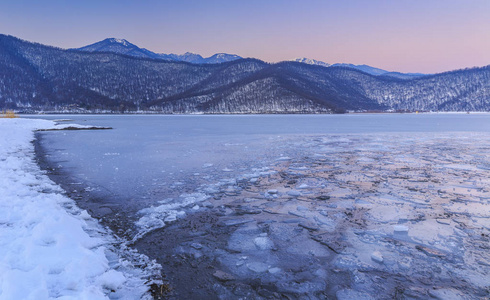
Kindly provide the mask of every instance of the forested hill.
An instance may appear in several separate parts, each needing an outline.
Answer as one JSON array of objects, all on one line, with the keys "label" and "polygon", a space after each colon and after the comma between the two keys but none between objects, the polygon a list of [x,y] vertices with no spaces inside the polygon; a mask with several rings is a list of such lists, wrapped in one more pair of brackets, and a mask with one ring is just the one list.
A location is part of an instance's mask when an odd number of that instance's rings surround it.
[{"label": "forested hill", "polygon": [[0,109],[12,109],[28,112],[42,111],[81,112],[151,111],[169,113],[304,113],[376,110],[441,111],[490,111],[490,66],[449,72],[412,79],[400,79],[388,76],[375,76],[347,67],[325,67],[296,62],[285,62],[270,64],[254,59],[240,59],[219,64],[196,64],[135,57],[109,53],[92,53],[74,50],[65,50],[24,41],[10,36],[0,35]]}]

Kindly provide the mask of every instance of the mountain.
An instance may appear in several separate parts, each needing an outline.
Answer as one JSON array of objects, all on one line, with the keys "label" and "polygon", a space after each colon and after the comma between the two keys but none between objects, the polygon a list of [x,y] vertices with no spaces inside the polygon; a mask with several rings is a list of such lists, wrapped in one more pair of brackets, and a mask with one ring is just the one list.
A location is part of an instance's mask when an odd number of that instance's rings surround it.
[{"label": "mountain", "polygon": [[[390,72],[380,69],[376,68],[366,65],[358,65],[342,63],[330,64],[318,60],[306,58],[302,57],[304,58],[297,58],[291,61],[293,61],[303,63],[311,65],[317,65],[325,67],[342,67],[355,69],[375,76],[386,74],[390,73]],[[402,73],[397,73],[400,74],[404,74]]]},{"label": "mountain", "polygon": [[320,61],[313,59],[306,58],[302,57],[304,58],[297,58],[291,61],[294,61],[307,64],[313,65],[317,65],[321,66],[328,67],[331,65],[322,61]]},{"label": "mountain", "polygon": [[[124,39],[108,38],[99,42],[86,46],[71,50],[76,50],[88,52],[108,52],[143,58],[160,59],[174,61],[181,61],[196,64],[213,64],[227,62],[235,60],[242,59],[242,57],[233,54],[219,53],[213,55],[207,58],[202,57],[201,55],[189,52],[182,54],[170,54],[156,53],[146,49],[137,46]],[[297,58],[292,61],[313,65],[317,65],[325,67],[345,67],[355,69],[376,76],[381,76],[392,77],[400,79],[412,79],[418,77],[425,76],[425,74],[415,73],[409,73],[391,72],[366,65],[359,65],[340,63],[331,65],[322,61],[302,57],[304,58]]]},{"label": "mountain", "polygon": [[374,76],[350,67],[324,67],[296,62],[285,62],[270,64],[254,59],[239,59],[219,64],[191,64],[183,62],[131,56],[107,52],[93,52],[61,49],[28,42],[11,36],[0,35],[0,109],[13,109],[25,112],[52,111],[57,112],[102,112],[147,111],[162,113],[324,113],[373,110],[386,111],[392,110],[413,111],[490,111],[490,66],[460,70],[409,79],[401,79],[388,76]]},{"label": "mountain", "polygon": [[388,72],[380,75],[379,76],[389,77],[401,79],[414,79],[420,77],[426,76],[428,74],[416,73],[408,73],[392,72]]},{"label": "mountain", "polygon": [[180,55],[174,54],[159,54],[160,58],[169,60],[178,61],[182,61],[192,63],[200,64],[205,63],[205,60],[201,55],[189,52]]},{"label": "mountain", "polygon": [[343,67],[355,69],[375,76],[380,76],[391,77],[401,79],[413,79],[419,77],[425,76],[427,74],[415,73],[409,73],[391,72],[377,68],[372,67],[367,65],[358,65],[339,63],[331,65],[322,61],[312,59],[304,58],[299,58],[292,60],[294,61],[307,64],[313,65],[317,65],[327,67]]},{"label": "mountain", "polygon": [[210,64],[216,63],[220,63],[232,61],[240,59],[242,59],[243,58],[237,55],[224,53],[217,53],[212,56],[205,59],[205,63],[212,63]]},{"label": "mountain", "polygon": [[337,64],[333,64],[332,67],[343,67],[350,68],[354,69],[359,70],[366,73],[377,76],[378,75],[382,75],[386,73],[388,73],[388,71],[381,69],[373,67],[366,65],[358,65],[342,63],[335,63]]},{"label": "mountain", "polygon": [[198,54],[188,52],[180,55],[174,54],[161,54],[153,52],[144,48],[140,48],[124,39],[109,38],[84,47],[73,49],[71,50],[76,50],[88,52],[108,52],[143,58],[159,59],[177,61],[181,61],[198,64],[209,64],[222,63],[243,58],[237,55],[222,53],[217,53],[212,56],[205,58]]},{"label": "mountain", "polygon": [[159,55],[148,50],[143,48],[140,48],[124,39],[108,38],[99,42],[86,46],[74,50],[77,50],[91,52],[108,52],[126,55],[137,57],[158,59]]}]

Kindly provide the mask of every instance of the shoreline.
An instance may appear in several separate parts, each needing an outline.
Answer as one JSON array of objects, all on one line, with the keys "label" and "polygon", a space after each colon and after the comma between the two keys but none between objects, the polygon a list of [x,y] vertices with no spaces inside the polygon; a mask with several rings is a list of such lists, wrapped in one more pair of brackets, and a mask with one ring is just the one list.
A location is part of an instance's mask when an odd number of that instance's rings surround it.
[{"label": "shoreline", "polygon": [[55,115],[109,115],[122,116],[127,115],[132,116],[136,115],[159,116],[214,116],[212,115],[221,116],[225,116],[227,115],[232,116],[269,115],[285,115],[289,116],[296,115],[351,115],[374,114],[380,115],[387,114],[387,115],[398,114],[402,115],[405,114],[490,114],[490,111],[358,111],[350,111],[342,113],[316,112],[300,112],[296,113],[284,112],[250,113],[172,113],[163,113],[146,111],[144,112],[126,112],[122,113],[110,112],[66,112],[24,112],[14,111],[21,116],[32,116]]},{"label": "shoreline", "polygon": [[[35,298],[39,299],[65,297],[100,299],[119,298],[124,299],[136,297],[149,300],[149,284],[159,280],[153,276],[156,265],[142,255],[129,251],[122,240],[115,236],[76,204],[74,200],[67,197],[65,191],[53,182],[39,166],[34,148],[35,132],[49,129],[62,130],[64,125],[58,125],[48,120],[9,119],[0,121],[2,128],[0,135],[5,144],[0,145],[0,174],[2,178],[0,189],[2,196],[0,215],[0,297],[8,299]],[[145,263],[149,266],[145,271],[136,265]],[[77,126],[70,124],[66,126]]]},{"label": "shoreline", "polygon": [[[65,172],[49,162],[47,158],[48,152],[41,144],[43,133],[39,131],[35,133],[34,147],[35,159],[41,170],[45,171],[48,177],[64,190],[69,198],[76,202],[79,207],[88,211],[91,216],[102,222],[103,226],[107,226],[115,233],[124,238],[129,238],[123,228],[129,228],[131,225],[118,223],[119,219],[115,218],[115,214],[121,213],[117,211],[113,211],[112,207],[106,203],[99,205],[101,201],[100,199],[108,199],[107,197],[101,198],[87,191],[87,186],[82,183],[74,185],[69,173]],[[136,220],[126,220],[129,222],[133,222]]]},{"label": "shoreline", "polygon": [[[134,247],[141,253],[158,262],[162,267],[163,289],[163,296],[156,290],[154,296],[157,300],[159,295],[166,299],[181,299],[198,296],[202,299],[218,299],[215,292],[211,287],[218,282],[213,275],[218,264],[211,259],[199,259],[199,264],[207,264],[205,268],[196,268],[196,264],[180,264],[178,259],[172,259],[172,250],[182,242],[192,238],[185,229],[190,229],[191,225],[195,231],[197,225],[201,228],[216,227],[216,219],[220,212],[213,210],[191,214],[184,219],[180,219],[163,228],[156,229],[147,233],[136,241],[130,243],[130,247]],[[105,205],[99,206],[99,200],[88,192],[80,185],[75,186],[71,184],[70,174],[56,168],[53,164],[49,163],[46,157],[47,151],[41,144],[42,132],[37,132],[34,141],[36,160],[41,169],[45,171],[50,178],[66,191],[67,195],[76,202],[78,206],[89,211],[91,215],[113,231],[130,239],[125,233],[128,228],[134,227],[135,220],[122,220],[115,216],[121,211],[113,211],[107,212]],[[219,243],[224,247],[228,236],[218,237]],[[178,264],[177,268],[168,268],[168,265],[174,265]],[[155,243],[154,240],[165,241],[165,243]],[[191,221],[196,217],[200,221]],[[120,221],[129,222],[121,225]],[[175,289],[179,290],[176,295]]]}]

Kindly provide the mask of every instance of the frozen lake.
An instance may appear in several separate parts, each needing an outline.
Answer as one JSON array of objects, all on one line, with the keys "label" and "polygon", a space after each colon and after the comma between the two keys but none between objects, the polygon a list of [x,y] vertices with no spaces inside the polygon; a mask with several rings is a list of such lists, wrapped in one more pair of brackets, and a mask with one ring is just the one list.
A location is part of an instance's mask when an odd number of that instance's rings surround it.
[{"label": "frozen lake", "polygon": [[216,180],[216,176],[228,177],[253,168],[263,167],[279,157],[301,153],[301,148],[285,148],[283,143],[297,136],[328,134],[356,134],[398,132],[426,133],[461,132],[490,132],[490,114],[352,114],[348,115],[196,115],[156,116],[112,115],[69,115],[41,116],[47,119],[69,119],[83,125],[111,126],[114,130],[94,131],[54,132],[44,133],[42,143],[49,152],[49,159],[73,177],[89,184],[92,188],[115,198],[119,198],[140,208],[169,195],[169,186],[177,187],[185,183],[189,192],[199,184]]},{"label": "frozen lake", "polygon": [[[193,297],[197,295],[218,295],[225,298],[262,294],[253,282],[259,279],[271,297],[283,294],[295,299],[305,295],[320,299],[326,296],[340,299],[369,298],[379,293],[389,300],[395,296],[448,298],[468,294],[467,299],[480,299],[487,291],[490,259],[483,247],[488,246],[489,223],[490,133],[490,114],[351,114],[347,115],[197,115],[175,116],[74,115],[40,116],[49,119],[70,119],[72,123],[114,127],[112,130],[86,131],[58,131],[41,133],[40,145],[55,179],[84,207],[135,242],[136,247],[169,268],[164,270],[175,283],[178,297]],[[186,283],[210,278],[203,287],[187,290]],[[216,282],[229,282],[222,286]]]}]

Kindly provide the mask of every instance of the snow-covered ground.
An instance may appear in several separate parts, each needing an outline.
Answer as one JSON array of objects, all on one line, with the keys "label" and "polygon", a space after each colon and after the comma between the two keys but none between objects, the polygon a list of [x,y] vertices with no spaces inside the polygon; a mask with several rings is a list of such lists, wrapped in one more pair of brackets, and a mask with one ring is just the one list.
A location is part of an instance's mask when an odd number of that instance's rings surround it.
[{"label": "snow-covered ground", "polygon": [[80,210],[73,201],[64,195],[64,191],[50,180],[40,169],[36,163],[32,141],[34,137],[34,131],[41,129],[58,129],[76,126],[72,124],[56,125],[54,121],[25,119],[0,119],[0,299],[137,299],[149,297],[145,283],[158,266],[154,263],[145,261],[154,267],[144,270],[133,267],[134,259],[143,260],[148,259],[130,250],[85,211]]}]

